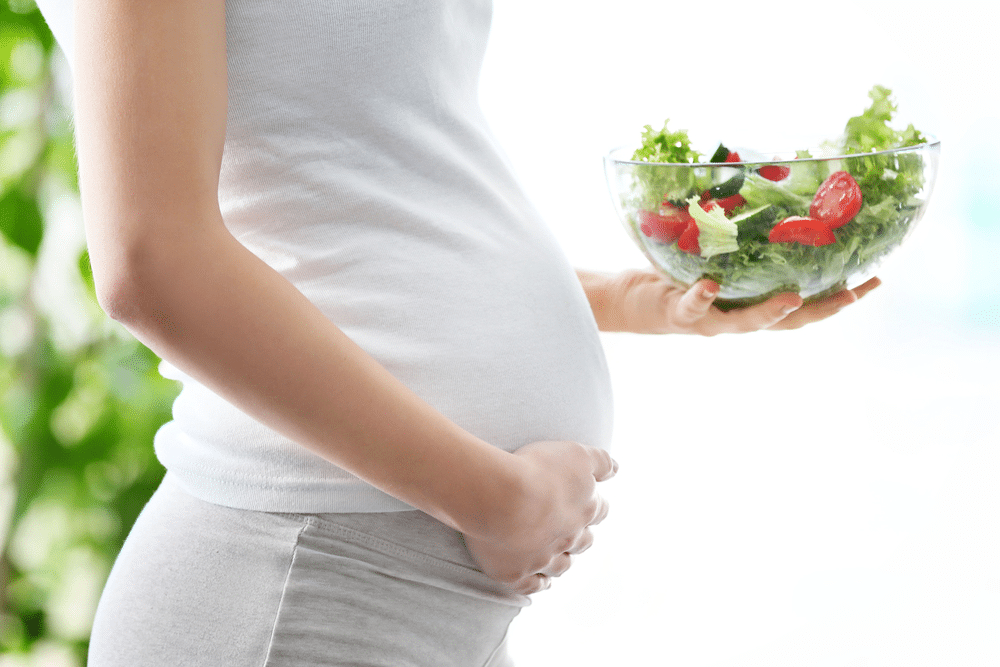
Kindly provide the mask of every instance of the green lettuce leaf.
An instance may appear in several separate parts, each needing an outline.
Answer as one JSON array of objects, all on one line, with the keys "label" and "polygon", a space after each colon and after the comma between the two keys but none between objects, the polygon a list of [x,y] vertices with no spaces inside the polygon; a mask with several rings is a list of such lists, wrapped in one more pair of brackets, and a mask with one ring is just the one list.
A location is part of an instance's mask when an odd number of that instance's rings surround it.
[{"label": "green lettuce leaf", "polygon": [[[655,131],[650,125],[646,125],[642,133],[642,144],[634,153],[632,159],[636,161],[658,163],[649,167],[637,166],[632,170],[636,183],[635,191],[639,196],[637,203],[639,208],[656,212],[664,200],[684,200],[697,186],[695,171],[683,165],[700,161],[700,154],[692,149],[687,132],[683,129],[672,133],[668,129],[669,118],[661,130]],[[666,166],[659,163],[670,163],[682,165],[677,167]]]},{"label": "green lettuce leaf", "polygon": [[636,161],[667,163],[697,163],[700,159],[700,154],[692,149],[688,135],[684,129],[671,133],[668,129],[669,120],[667,118],[662,129],[655,132],[651,125],[647,125],[643,128],[641,145],[634,153],[632,159]]},{"label": "green lettuce leaf", "polygon": [[[863,201],[872,207],[888,197],[902,203],[923,189],[923,164],[919,154],[902,152],[891,155],[881,155],[875,154],[849,161],[847,170],[861,187]],[[904,131],[897,131],[889,125],[897,108],[891,97],[891,91],[883,86],[874,86],[869,93],[872,103],[861,115],[849,119],[846,125],[842,147],[845,154],[875,153],[924,143],[928,140],[910,124]]]},{"label": "green lettuce leaf", "polygon": [[738,230],[737,225],[725,217],[723,209],[717,205],[709,211],[704,211],[699,202],[699,197],[695,196],[688,199],[688,212],[694,218],[699,230],[698,244],[703,258],[709,258],[713,256],[738,250],[739,246],[737,242]]}]

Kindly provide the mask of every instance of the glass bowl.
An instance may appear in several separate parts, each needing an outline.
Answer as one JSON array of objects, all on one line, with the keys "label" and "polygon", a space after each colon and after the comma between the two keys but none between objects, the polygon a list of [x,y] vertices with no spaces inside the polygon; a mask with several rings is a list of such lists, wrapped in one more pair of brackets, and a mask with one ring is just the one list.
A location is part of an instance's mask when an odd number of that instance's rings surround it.
[{"label": "glass bowl", "polygon": [[[931,138],[918,145],[878,152],[812,157],[809,152],[771,154],[770,160],[751,150],[738,148],[727,156],[729,160],[695,164],[654,163],[631,160],[632,148],[618,148],[605,157],[605,171],[614,206],[629,235],[658,270],[685,288],[706,277],[721,285],[716,305],[725,310],[753,305],[781,292],[797,292],[808,303],[845,288],[853,288],[873,276],[879,264],[905,240],[926,209],[936,175],[941,143]],[[709,224],[694,206],[718,222]]]}]

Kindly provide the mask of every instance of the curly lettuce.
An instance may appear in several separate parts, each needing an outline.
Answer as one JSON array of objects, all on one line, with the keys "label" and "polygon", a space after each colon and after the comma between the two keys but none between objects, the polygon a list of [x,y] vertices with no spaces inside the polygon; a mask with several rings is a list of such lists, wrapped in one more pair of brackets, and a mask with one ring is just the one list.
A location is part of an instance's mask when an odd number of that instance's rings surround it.
[{"label": "curly lettuce", "polygon": [[664,163],[697,163],[700,159],[700,154],[692,149],[686,130],[679,130],[671,133],[668,128],[669,119],[667,118],[662,129],[655,132],[651,125],[647,125],[643,128],[641,145],[634,153],[632,159],[638,161]]},{"label": "curly lettuce", "polygon": [[694,170],[684,166],[664,166],[664,163],[681,165],[697,163],[702,155],[692,149],[689,137],[685,130],[669,131],[668,127],[669,119],[664,122],[663,128],[657,131],[649,124],[643,128],[641,146],[633,153],[632,160],[657,164],[648,167],[636,166],[634,173],[640,195],[638,205],[645,210],[657,211],[664,200],[684,200],[697,186]]},{"label": "curly lettuce", "polygon": [[891,97],[891,91],[883,86],[876,86],[868,93],[873,103],[860,115],[852,118],[847,122],[841,148],[845,154],[873,154],[848,161],[847,170],[860,186],[864,201],[872,205],[879,203],[888,198],[904,202],[923,188],[923,164],[920,155],[913,152],[903,152],[887,155],[878,152],[924,144],[928,140],[910,124],[905,130],[896,131],[889,125],[897,108]]},{"label": "curly lettuce", "polygon": [[699,231],[698,241],[701,257],[708,258],[724,253],[732,252],[740,249],[737,242],[738,230],[737,225],[726,217],[722,208],[717,206],[706,212],[700,205],[700,198],[696,196],[687,200],[689,213],[696,223]]}]

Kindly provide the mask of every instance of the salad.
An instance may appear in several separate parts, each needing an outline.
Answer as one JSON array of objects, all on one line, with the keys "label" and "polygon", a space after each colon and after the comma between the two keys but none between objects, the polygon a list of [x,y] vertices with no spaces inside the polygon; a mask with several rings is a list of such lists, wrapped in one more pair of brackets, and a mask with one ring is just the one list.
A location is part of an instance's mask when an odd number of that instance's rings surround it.
[{"label": "salad", "polygon": [[844,287],[848,277],[866,274],[902,241],[925,208],[929,187],[925,150],[929,140],[911,125],[900,131],[889,126],[896,108],[889,89],[877,85],[870,91],[871,105],[858,116],[849,119],[841,138],[821,145],[814,154],[806,150],[769,162],[720,144],[707,161],[693,149],[686,131],[655,130],[647,125],[642,134],[642,143],[628,162],[630,181],[622,197],[623,210],[633,235],[656,266],[684,285],[706,277],[721,284],[719,307],[739,307],[759,302],[783,291],[794,291],[815,300]]}]

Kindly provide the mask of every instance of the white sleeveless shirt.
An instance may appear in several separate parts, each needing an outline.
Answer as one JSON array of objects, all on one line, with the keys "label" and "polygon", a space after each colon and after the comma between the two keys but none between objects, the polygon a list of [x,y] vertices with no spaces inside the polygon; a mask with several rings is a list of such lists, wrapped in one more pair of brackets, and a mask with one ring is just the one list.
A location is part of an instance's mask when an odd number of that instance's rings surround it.
[{"label": "white sleeveless shirt", "polygon": [[[604,448],[611,444],[611,387],[596,324],[575,273],[518,183],[484,119],[478,101],[478,78],[492,17],[490,0],[228,0],[226,4],[229,108],[218,199],[226,226],[240,242],[289,280],[353,340],[417,394],[470,433],[509,452],[539,440],[572,440]],[[412,509],[261,424],[164,361],[161,373],[184,383],[170,421],[158,431],[154,447],[161,462],[189,492],[209,502],[252,510],[299,512],[373,512]],[[71,0],[38,1],[60,44],[71,54]]]}]

